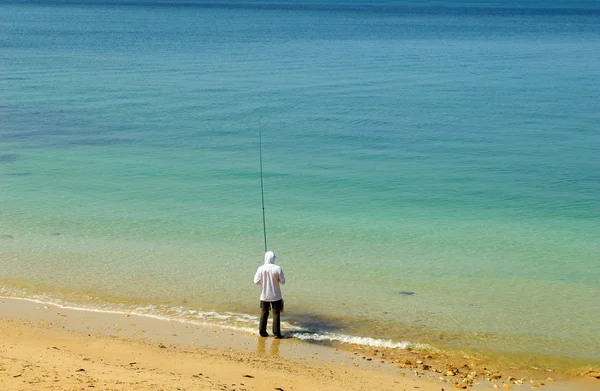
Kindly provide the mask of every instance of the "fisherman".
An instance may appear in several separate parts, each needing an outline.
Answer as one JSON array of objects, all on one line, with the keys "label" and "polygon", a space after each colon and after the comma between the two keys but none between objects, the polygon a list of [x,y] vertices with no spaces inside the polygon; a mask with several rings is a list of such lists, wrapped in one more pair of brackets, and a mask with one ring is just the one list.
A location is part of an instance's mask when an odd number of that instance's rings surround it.
[{"label": "fisherman", "polygon": [[261,286],[260,304],[261,312],[259,331],[260,336],[265,337],[269,335],[266,330],[269,313],[272,307],[273,313],[273,321],[272,330],[275,338],[283,338],[280,328],[280,313],[283,311],[284,305],[280,288],[280,284],[285,284],[285,279],[284,274],[280,266],[274,264],[276,257],[272,251],[266,251],[264,258],[264,264],[258,268],[254,277],[254,283]]}]

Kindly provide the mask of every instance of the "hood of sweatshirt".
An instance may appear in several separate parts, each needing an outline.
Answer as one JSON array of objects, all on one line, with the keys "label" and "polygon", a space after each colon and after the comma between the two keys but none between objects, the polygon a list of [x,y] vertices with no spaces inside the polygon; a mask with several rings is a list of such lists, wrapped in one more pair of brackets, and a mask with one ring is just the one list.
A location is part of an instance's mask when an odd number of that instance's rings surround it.
[{"label": "hood of sweatshirt", "polygon": [[265,254],[264,258],[265,262],[263,263],[268,264],[273,264],[275,263],[276,255],[271,251],[267,251]]}]

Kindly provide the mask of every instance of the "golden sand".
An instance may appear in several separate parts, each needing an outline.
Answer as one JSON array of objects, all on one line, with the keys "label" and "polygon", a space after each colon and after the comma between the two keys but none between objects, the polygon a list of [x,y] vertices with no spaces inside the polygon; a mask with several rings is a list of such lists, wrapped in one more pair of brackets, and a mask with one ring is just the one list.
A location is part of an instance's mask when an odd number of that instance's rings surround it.
[{"label": "golden sand", "polygon": [[[314,345],[293,339],[262,338],[241,332],[136,316],[67,309],[41,303],[5,298],[0,300],[0,332],[2,336],[0,351],[0,390],[235,390],[239,391],[262,390],[294,391],[302,390],[405,390],[436,391],[467,387],[472,388],[471,384],[449,380],[448,374],[423,370],[428,364],[421,363],[416,371],[409,365],[382,357],[379,351],[366,356],[361,353]],[[546,381],[543,386],[537,383],[518,384],[505,379],[475,385],[473,389],[512,389],[542,387],[546,390],[594,390],[600,385],[595,379],[583,383]]]}]

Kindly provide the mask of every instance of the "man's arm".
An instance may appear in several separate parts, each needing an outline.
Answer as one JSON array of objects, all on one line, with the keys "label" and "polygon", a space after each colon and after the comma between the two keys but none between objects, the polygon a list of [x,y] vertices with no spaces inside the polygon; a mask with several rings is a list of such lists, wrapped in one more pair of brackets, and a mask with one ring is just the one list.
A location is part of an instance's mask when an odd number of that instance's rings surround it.
[{"label": "man's arm", "polygon": [[279,283],[281,284],[285,284],[286,280],[285,281],[285,277],[282,269],[280,267],[279,279]]},{"label": "man's arm", "polygon": [[260,273],[260,267],[255,274],[254,279],[254,283],[257,285],[261,285],[262,283],[262,273]]}]

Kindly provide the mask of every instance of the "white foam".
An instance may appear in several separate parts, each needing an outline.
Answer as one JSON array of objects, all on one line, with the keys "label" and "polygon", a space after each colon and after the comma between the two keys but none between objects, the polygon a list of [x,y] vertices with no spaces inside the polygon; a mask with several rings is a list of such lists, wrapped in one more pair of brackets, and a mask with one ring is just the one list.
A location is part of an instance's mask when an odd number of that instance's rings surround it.
[{"label": "white foam", "polygon": [[[36,297],[20,297],[11,295],[9,290],[0,287],[0,293],[10,293],[6,297],[13,299],[27,301],[43,305],[52,305],[62,309],[100,313],[140,316],[165,321],[171,321],[205,327],[218,327],[223,329],[255,334],[258,324],[258,317],[249,314],[229,312],[220,313],[215,311],[203,311],[199,309],[188,309],[181,307],[172,307],[152,305],[129,307],[122,305],[102,306],[94,306],[76,305],[52,298],[43,294]],[[282,328],[290,331],[290,335],[298,339],[306,341],[328,341],[383,348],[400,349],[433,349],[430,346],[406,341],[398,342],[387,340],[336,333],[322,332],[311,332],[299,326],[282,322]]]},{"label": "white foam", "polygon": [[307,333],[297,332],[292,334],[293,336],[301,340],[326,341],[336,341],[349,344],[360,345],[383,348],[400,349],[432,349],[428,345],[409,342],[408,341],[396,342],[389,340],[376,339],[369,337],[363,337],[334,333]]},{"label": "white foam", "polygon": [[[215,320],[225,320],[231,318],[230,314],[225,316],[215,311],[208,311],[204,312],[196,310],[196,319],[192,319],[183,317],[185,311],[177,311],[176,315],[170,316],[162,314],[160,310],[161,306],[150,305],[142,307],[137,307],[133,309],[127,309],[122,306],[115,305],[119,309],[103,307],[91,307],[79,305],[74,305],[54,299],[47,298],[46,295],[41,295],[36,298],[26,297],[4,296],[11,299],[27,301],[42,305],[51,305],[63,309],[78,311],[124,315],[131,315],[144,317],[166,321],[172,321],[206,327],[215,326],[224,329],[251,333],[255,333],[257,327],[237,326],[220,322],[215,322]],[[164,308],[164,309],[173,311],[176,307]],[[2,289],[3,293],[7,290]]]}]

